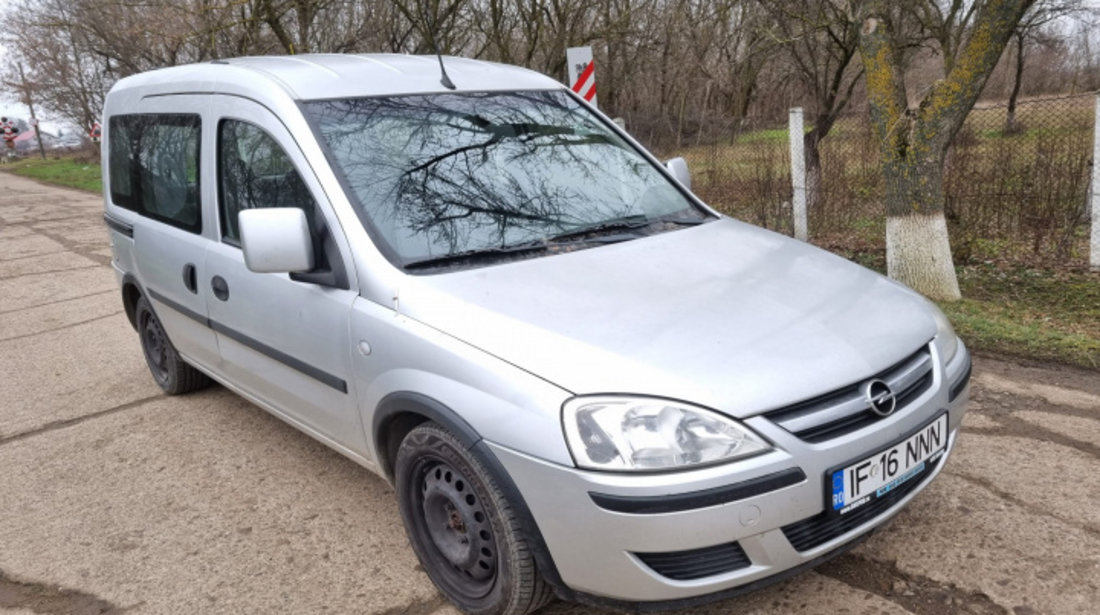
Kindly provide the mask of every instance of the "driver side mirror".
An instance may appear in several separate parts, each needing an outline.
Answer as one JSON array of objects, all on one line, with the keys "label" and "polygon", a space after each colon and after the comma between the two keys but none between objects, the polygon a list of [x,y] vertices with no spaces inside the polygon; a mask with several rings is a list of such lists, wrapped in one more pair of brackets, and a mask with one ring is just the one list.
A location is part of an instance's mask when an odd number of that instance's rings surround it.
[{"label": "driver side mirror", "polygon": [[691,181],[690,172],[686,160],[680,156],[666,161],[665,166],[677,181],[690,191],[691,189]]},{"label": "driver side mirror", "polygon": [[238,217],[242,250],[247,268],[256,273],[283,273],[308,272],[314,268],[312,240],[304,211],[299,208],[255,208],[240,211]]}]

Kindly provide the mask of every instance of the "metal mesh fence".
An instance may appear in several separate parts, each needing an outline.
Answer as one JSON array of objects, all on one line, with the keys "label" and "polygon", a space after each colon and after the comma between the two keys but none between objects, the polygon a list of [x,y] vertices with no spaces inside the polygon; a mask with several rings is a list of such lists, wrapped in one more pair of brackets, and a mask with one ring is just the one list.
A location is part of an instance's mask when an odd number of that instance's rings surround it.
[{"label": "metal mesh fence", "polygon": [[692,144],[667,144],[653,140],[647,145],[662,157],[684,156],[691,170],[693,190],[707,203],[726,214],[771,229],[792,234],[791,197],[791,173],[787,124],[785,118],[781,121],[758,118],[746,118],[728,125],[712,127],[709,131],[698,133]]},{"label": "metal mesh fence", "polygon": [[954,249],[961,261],[990,259],[1008,252],[1030,259],[1083,262],[1087,261],[1087,198],[1094,119],[1094,97],[1090,95],[1022,102],[1018,107],[1012,124],[1005,104],[975,108],[958,136],[948,160],[945,181],[946,213],[953,227]]},{"label": "metal mesh fence", "polygon": [[[945,164],[945,208],[957,264],[990,260],[1006,260],[1024,263],[1084,266],[1088,258],[1087,196],[1092,147],[1095,94],[1020,101],[1012,115],[1006,103],[979,103],[968,117],[950,149]],[[685,156],[692,171],[694,190],[703,200],[727,214],[783,233],[792,234],[790,162],[788,132],[785,120],[746,120],[711,131],[693,144],[654,147],[662,156]],[[819,145],[821,173],[817,199],[810,195],[809,223],[812,242],[849,251],[884,251],[883,181],[879,171],[877,146],[865,111],[842,116]]]}]

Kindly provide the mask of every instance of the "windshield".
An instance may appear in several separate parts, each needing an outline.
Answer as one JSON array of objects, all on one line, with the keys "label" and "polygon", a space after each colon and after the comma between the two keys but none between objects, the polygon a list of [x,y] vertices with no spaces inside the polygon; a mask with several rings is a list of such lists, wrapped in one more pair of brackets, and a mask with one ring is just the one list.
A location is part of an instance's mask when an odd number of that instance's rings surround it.
[{"label": "windshield", "polygon": [[318,101],[304,104],[353,196],[362,220],[395,263],[410,269],[417,264],[455,265],[473,255],[512,258],[557,246],[572,249],[609,242],[609,237],[626,239],[703,221],[711,216],[697,208],[645,158],[566,93],[559,91],[421,95]]}]

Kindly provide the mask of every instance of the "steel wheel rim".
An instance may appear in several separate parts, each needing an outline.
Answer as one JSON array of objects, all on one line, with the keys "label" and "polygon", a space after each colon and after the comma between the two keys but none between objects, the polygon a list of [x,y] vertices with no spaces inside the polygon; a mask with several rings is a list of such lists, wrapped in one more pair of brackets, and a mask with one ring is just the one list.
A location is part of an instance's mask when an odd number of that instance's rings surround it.
[{"label": "steel wheel rim", "polygon": [[163,381],[167,378],[168,370],[168,343],[162,329],[151,314],[145,313],[142,318],[141,329],[142,346],[148,363],[154,375],[158,380]]},{"label": "steel wheel rim", "polygon": [[417,486],[417,500],[421,515],[419,521],[423,528],[427,543],[438,553],[440,564],[438,568],[446,583],[458,593],[473,599],[484,597],[492,590],[496,580],[498,566],[497,549],[488,514],[467,478],[448,464],[439,462],[426,465]]}]

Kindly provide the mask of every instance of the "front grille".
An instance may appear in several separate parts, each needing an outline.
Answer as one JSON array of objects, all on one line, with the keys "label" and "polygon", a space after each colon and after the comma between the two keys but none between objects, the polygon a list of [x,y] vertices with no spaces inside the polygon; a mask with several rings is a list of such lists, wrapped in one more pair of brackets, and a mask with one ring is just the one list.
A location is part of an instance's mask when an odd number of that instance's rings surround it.
[{"label": "front grille", "polygon": [[944,456],[940,456],[935,462],[929,463],[922,476],[904,483],[887,494],[842,516],[835,516],[826,511],[817,515],[783,527],[782,531],[797,551],[807,551],[855,529],[872,520],[907,496],[928,480]]},{"label": "front grille", "polygon": [[640,560],[660,575],[673,580],[692,580],[722,574],[750,566],[751,562],[738,542],[732,542],[693,550],[655,553],[635,553]]},{"label": "front grille", "polygon": [[891,367],[865,380],[798,404],[764,414],[764,416],[801,439],[813,443],[821,442],[847,434],[867,426],[882,418],[872,410],[861,389],[863,384],[874,378],[887,383],[896,396],[896,412],[902,410],[931,387],[933,380],[933,360],[929,349],[926,345],[918,351]]}]

